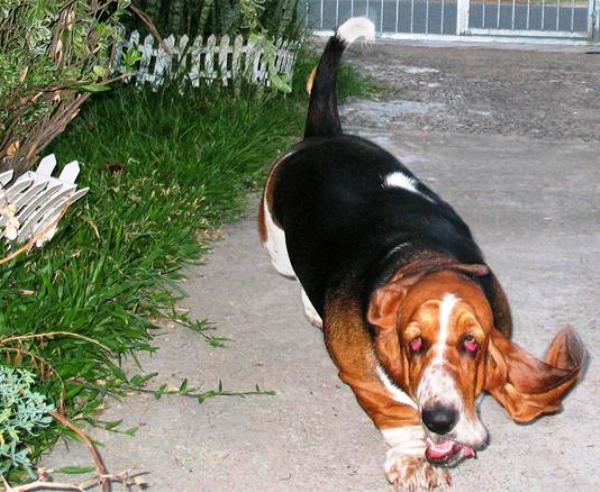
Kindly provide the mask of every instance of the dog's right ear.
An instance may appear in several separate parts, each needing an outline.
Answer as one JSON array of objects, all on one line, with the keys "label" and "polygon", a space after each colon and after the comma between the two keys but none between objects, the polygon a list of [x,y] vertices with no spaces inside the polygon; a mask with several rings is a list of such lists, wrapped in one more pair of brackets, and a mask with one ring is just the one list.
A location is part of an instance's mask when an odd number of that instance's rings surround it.
[{"label": "dog's right ear", "polygon": [[406,296],[410,287],[420,280],[424,273],[419,273],[412,275],[400,275],[393,278],[386,284],[375,291],[371,297],[367,312],[367,319],[370,324],[378,334],[383,330],[389,330],[397,328],[399,321],[398,316],[400,305],[403,300]]},{"label": "dog's right ear", "polygon": [[375,291],[371,297],[367,312],[367,320],[375,332],[375,349],[379,359],[396,383],[402,382],[403,361],[398,330],[400,319],[399,315],[401,303],[405,298],[411,286],[418,282],[423,273],[412,275],[400,275],[393,278],[386,284]]},{"label": "dog's right ear", "polygon": [[367,313],[367,319],[370,325],[374,328],[377,333],[397,327],[398,317],[398,311],[400,303],[406,294],[406,290],[397,286],[395,282],[392,282],[380,288],[375,292],[370,301]]}]

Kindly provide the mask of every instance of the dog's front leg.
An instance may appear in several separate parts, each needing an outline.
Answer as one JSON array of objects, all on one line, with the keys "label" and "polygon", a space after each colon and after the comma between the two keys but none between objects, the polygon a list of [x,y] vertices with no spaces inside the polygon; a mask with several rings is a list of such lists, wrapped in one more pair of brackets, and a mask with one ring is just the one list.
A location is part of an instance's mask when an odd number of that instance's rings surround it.
[{"label": "dog's front leg", "polygon": [[395,485],[412,491],[421,488],[429,490],[439,486],[450,485],[450,474],[445,470],[431,465],[425,458],[425,446],[423,438],[423,429],[419,426],[406,426],[380,429],[386,442],[390,447],[386,454],[384,466],[386,476],[389,482]]},{"label": "dog's front leg", "polygon": [[380,431],[390,448],[386,453],[384,468],[387,479],[397,487],[413,491],[420,489],[430,489],[451,483],[449,475],[445,470],[433,466],[426,460],[424,434],[417,406],[409,397],[391,382],[375,357],[371,341],[363,326],[360,311],[355,304],[343,302],[334,302],[329,305],[326,311],[324,329],[325,341],[329,352],[339,371],[340,378],[351,387],[359,403]]},{"label": "dog's front leg", "polygon": [[398,401],[402,396],[386,385],[374,380],[368,381],[360,381],[341,373],[341,378],[350,385],[356,396],[359,403],[381,432],[386,442],[390,447],[385,456],[384,469],[388,481],[398,487],[413,491],[421,489],[429,490],[436,487],[450,484],[450,476],[446,470],[431,465],[425,457],[424,431],[420,423],[417,409],[412,405]]}]

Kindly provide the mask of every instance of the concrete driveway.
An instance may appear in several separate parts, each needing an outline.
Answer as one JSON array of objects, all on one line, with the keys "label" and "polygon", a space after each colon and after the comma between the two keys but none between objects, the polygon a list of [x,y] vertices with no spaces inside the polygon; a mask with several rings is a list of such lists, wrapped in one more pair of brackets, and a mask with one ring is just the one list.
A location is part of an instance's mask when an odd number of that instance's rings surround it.
[{"label": "concrete driveway", "polygon": [[[157,401],[150,395],[134,395],[120,402],[110,400],[104,419],[124,419],[123,427],[139,426],[134,438],[97,431],[93,435],[105,444],[103,453],[111,470],[147,470],[153,491],[390,491],[381,469],[385,447],[377,431],[358,407],[350,390],[337,379],[336,372],[324,349],[321,333],[303,318],[299,286],[275,274],[257,241],[253,202],[248,217],[227,228],[203,266],[189,270],[185,287],[190,295],[183,303],[197,318],[209,318],[218,328],[218,333],[232,339],[227,348],[210,348],[199,335],[183,327],[166,326],[155,342],[160,348],[155,355],[141,357],[144,370],[160,372],[154,384],[178,384],[184,378],[207,389],[222,381],[226,390],[249,390],[256,384],[276,391],[276,396],[222,397],[203,402],[169,396]],[[468,222],[508,294],[513,309],[516,341],[541,357],[557,328],[571,323],[585,340],[591,358],[586,376],[565,401],[564,412],[524,426],[513,424],[490,396],[481,405],[482,419],[491,433],[491,445],[474,459],[460,465],[452,472],[455,491],[600,491],[600,432],[597,419],[600,406],[600,329],[597,312],[600,287],[600,142],[595,133],[564,132],[561,138],[539,138],[525,131],[498,135],[490,124],[468,132],[449,124],[444,128],[431,128],[437,113],[427,107],[418,115],[401,112],[415,102],[442,103],[433,96],[425,102],[403,98],[413,87],[406,80],[403,87],[388,91],[388,101],[350,103],[344,110],[347,128],[374,139],[400,157],[409,167],[452,204]],[[362,64],[373,72],[377,58],[392,71],[402,66],[439,70],[445,81],[453,80],[452,69],[432,61],[430,49],[422,48],[425,62],[420,65],[414,51],[394,48],[383,47]],[[88,464],[86,451],[72,443],[69,452],[61,445],[44,461],[47,466]],[[530,55],[530,64],[540,70],[556,70],[572,62],[567,54],[543,54],[540,67]],[[395,103],[400,125],[384,124],[379,109]],[[455,57],[468,63],[471,51],[447,49],[444,59]],[[597,87],[581,105],[597,105]],[[545,96],[551,106],[562,104],[550,90]],[[415,88],[419,88],[419,77],[434,73],[413,71]],[[486,111],[503,111],[499,101]],[[595,76],[591,67],[582,68],[588,76]],[[525,128],[526,118],[513,128]],[[518,112],[506,101],[507,110]],[[443,94],[453,93],[449,85]]]}]

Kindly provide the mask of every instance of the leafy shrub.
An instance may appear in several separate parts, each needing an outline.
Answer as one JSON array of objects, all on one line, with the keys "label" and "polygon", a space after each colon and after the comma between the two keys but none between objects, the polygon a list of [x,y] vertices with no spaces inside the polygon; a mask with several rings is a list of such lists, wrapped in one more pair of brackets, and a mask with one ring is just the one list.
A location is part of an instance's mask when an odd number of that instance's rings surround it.
[{"label": "leafy shrub", "polygon": [[4,0],[0,4],[0,170],[15,169],[19,172],[31,167],[40,151],[76,116],[81,106],[91,92],[103,90],[110,77],[110,66],[115,53],[115,40],[119,39],[119,20],[129,4],[129,0],[111,0],[100,2],[95,0]]},{"label": "leafy shrub", "polygon": [[[276,65],[277,50],[274,42],[279,38],[295,41],[301,40],[304,32],[305,0],[153,0],[136,0],[134,3],[151,17],[159,32],[164,35],[177,34],[186,34],[192,39],[200,35],[206,37],[212,34],[220,36],[227,34],[232,37],[241,34],[262,48],[262,63],[266,65],[269,83],[273,89],[286,93],[291,92],[290,77],[281,75]],[[132,25],[134,27],[144,30],[144,26]],[[257,97],[262,94],[262,88],[258,89]]]},{"label": "leafy shrub", "polygon": [[161,34],[186,34],[191,37],[199,35],[207,36],[211,34],[219,35],[256,34],[263,34],[269,37],[284,37],[288,39],[298,39],[303,31],[306,0],[147,0],[134,0],[134,4],[141,8],[151,17]]},{"label": "leafy shrub", "polygon": [[55,407],[47,402],[45,396],[35,390],[35,376],[27,370],[6,366],[0,366],[0,475],[6,475],[11,469],[19,467],[32,474],[32,467],[29,457],[30,450],[27,442],[40,430],[47,427],[53,419],[49,414]]}]

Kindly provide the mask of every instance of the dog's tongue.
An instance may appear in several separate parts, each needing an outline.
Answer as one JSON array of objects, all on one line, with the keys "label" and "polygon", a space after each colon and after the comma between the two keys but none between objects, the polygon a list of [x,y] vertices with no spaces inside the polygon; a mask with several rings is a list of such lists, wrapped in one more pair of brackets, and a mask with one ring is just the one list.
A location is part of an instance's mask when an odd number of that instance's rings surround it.
[{"label": "dog's tongue", "polygon": [[461,459],[470,458],[475,456],[475,452],[473,448],[453,441],[447,438],[442,441],[437,443],[427,437],[426,444],[427,445],[426,454],[427,458],[433,461],[446,461],[450,458],[459,453]]}]

